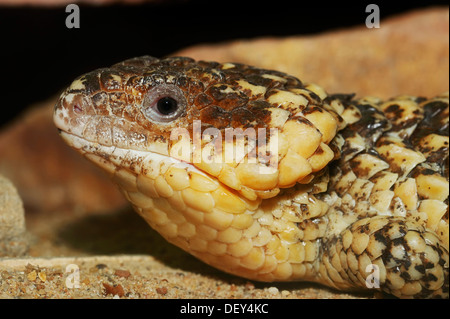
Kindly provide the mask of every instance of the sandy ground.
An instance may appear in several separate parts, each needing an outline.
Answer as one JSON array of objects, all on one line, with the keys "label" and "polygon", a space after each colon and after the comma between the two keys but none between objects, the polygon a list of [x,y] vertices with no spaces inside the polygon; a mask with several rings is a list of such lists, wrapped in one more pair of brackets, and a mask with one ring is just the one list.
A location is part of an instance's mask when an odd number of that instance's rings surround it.
[{"label": "sandy ground", "polygon": [[351,294],[341,293],[309,283],[259,283],[228,275],[204,264],[188,254],[166,242],[135,213],[130,209],[126,208],[114,213],[88,214],[84,213],[49,215],[44,219],[40,216],[30,216],[27,220],[31,243],[29,257],[0,259],[0,298],[188,298],[199,299],[224,298],[275,298],[298,299],[321,298],[372,298],[372,294]]}]

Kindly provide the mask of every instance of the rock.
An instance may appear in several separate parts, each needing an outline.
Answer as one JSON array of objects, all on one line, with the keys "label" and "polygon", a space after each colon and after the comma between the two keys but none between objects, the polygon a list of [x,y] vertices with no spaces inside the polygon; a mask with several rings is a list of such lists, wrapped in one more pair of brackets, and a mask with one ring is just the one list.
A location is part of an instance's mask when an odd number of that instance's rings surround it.
[{"label": "rock", "polygon": [[0,257],[9,256],[20,256],[26,254],[28,247],[28,242],[26,232],[24,210],[22,202],[17,191],[11,182],[0,174]]},{"label": "rock", "polygon": [[315,83],[323,87],[330,93],[355,93],[359,96],[374,95],[384,99],[403,94],[433,96],[448,91],[449,83],[449,8],[440,8],[422,9],[381,21],[380,29],[369,29],[364,26],[328,32],[314,36],[295,36],[283,38],[265,38],[250,40],[240,40],[212,45],[200,45],[187,48],[177,52],[173,55],[189,56],[196,59],[211,60],[222,62],[238,62],[286,72],[299,77],[302,81]]}]

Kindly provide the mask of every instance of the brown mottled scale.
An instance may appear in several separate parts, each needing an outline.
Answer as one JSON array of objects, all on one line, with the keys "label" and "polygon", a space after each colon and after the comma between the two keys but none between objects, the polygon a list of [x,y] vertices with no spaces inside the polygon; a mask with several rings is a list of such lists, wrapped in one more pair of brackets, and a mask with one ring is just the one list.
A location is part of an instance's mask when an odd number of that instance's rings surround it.
[{"label": "brown mottled scale", "polygon": [[[345,287],[349,282],[360,282],[368,264],[377,264],[385,280],[384,290],[398,296],[448,296],[448,204],[449,186],[448,182],[449,148],[448,126],[449,116],[448,94],[431,99],[403,96],[385,102],[375,99],[362,99],[351,102],[360,110],[361,119],[338,133],[347,141],[353,139],[363,143],[344,143],[341,149],[343,157],[330,165],[330,180],[328,194],[320,194],[327,201],[333,204],[327,213],[337,219],[346,219],[353,225],[343,231],[338,229],[335,236],[328,237],[324,253],[325,265],[323,271],[329,274],[334,273],[334,283],[337,287],[341,281]],[[349,255],[354,262],[358,261],[358,267],[351,267]],[[341,265],[336,273],[336,267],[330,268],[333,262]],[[427,250],[435,257],[427,258]],[[437,286],[443,289],[433,291]]]},{"label": "brown mottled scale", "polygon": [[251,279],[267,281],[303,280],[314,281],[343,290],[378,289],[402,298],[448,297],[448,214],[448,142],[448,94],[429,99],[405,96],[386,101],[371,97],[356,99],[351,95],[329,95],[317,85],[304,83],[287,74],[234,63],[198,62],[188,58],[166,58],[140,57],[82,75],[64,92],[55,108],[54,121],[66,142],[109,174],[139,214],[166,239],[209,264],[228,272]]}]

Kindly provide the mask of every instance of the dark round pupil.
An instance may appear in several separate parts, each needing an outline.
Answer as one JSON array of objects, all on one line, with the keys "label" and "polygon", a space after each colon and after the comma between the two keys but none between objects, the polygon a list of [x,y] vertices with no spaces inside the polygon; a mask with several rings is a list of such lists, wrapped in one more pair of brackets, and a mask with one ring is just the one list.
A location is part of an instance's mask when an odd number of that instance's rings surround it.
[{"label": "dark round pupil", "polygon": [[157,103],[157,111],[164,115],[168,115],[175,112],[177,110],[177,106],[178,104],[176,100],[170,97],[164,97],[160,99],[159,99]]}]

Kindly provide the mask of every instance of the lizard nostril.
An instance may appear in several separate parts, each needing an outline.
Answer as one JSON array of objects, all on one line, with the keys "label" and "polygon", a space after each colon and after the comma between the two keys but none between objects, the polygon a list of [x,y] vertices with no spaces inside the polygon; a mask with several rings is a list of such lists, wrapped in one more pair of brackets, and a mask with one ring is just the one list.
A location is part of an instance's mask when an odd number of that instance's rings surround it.
[{"label": "lizard nostril", "polygon": [[73,110],[74,112],[79,114],[83,112],[83,108],[77,103],[73,105]]},{"label": "lizard nostril", "polygon": [[68,93],[62,98],[61,105],[65,109],[71,114],[75,116],[79,116],[91,114],[94,112],[92,103],[91,99],[88,98],[79,93]]}]

